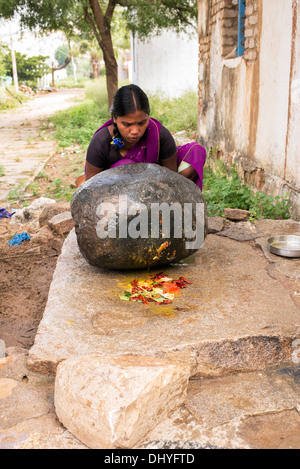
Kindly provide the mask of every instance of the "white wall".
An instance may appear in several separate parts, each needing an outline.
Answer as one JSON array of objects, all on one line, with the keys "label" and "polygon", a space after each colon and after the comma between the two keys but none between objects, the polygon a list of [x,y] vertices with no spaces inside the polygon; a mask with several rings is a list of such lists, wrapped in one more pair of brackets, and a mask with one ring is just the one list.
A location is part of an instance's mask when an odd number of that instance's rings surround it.
[{"label": "white wall", "polygon": [[291,85],[290,118],[289,125],[288,141],[286,159],[286,180],[290,181],[300,187],[300,15],[298,9],[297,22],[297,28],[295,36],[295,42],[294,57],[295,61],[293,65]]},{"label": "white wall", "polygon": [[175,97],[180,95],[185,91],[189,89],[197,92],[198,84],[198,38],[196,29],[191,38],[186,34],[176,35],[174,32],[168,31],[157,37],[155,36],[143,43],[135,37],[132,40],[132,81],[139,86],[146,92],[151,93],[160,92],[170,97]]},{"label": "white wall", "polygon": [[284,172],[285,151],[288,117],[289,88],[291,53],[292,19],[292,0],[263,0],[262,28],[260,48],[259,89],[259,109],[256,139],[256,146],[255,157],[266,170],[271,173],[283,178]]}]

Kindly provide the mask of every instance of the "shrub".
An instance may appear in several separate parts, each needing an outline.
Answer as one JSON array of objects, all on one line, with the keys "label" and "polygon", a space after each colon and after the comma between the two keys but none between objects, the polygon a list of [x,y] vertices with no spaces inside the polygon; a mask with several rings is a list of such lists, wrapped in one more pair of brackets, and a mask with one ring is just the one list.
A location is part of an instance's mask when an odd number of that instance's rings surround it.
[{"label": "shrub", "polygon": [[234,164],[230,168],[226,168],[224,162],[218,160],[215,164],[215,172],[208,166],[204,168],[204,182],[203,195],[207,205],[208,215],[213,216],[219,215],[223,216],[225,207],[242,209],[250,211],[250,220],[258,219],[263,217],[273,219],[286,219],[290,218],[290,204],[288,196],[282,197],[274,197],[259,191],[254,192],[253,188],[246,185],[239,177]]}]

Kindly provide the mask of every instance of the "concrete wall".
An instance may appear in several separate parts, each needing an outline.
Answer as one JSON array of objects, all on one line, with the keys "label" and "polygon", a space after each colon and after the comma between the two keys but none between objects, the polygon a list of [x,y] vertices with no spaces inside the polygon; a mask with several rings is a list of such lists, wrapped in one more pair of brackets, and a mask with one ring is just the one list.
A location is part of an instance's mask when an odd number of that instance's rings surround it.
[{"label": "concrete wall", "polygon": [[285,176],[286,180],[292,182],[299,187],[300,185],[300,2],[297,2],[297,16],[294,12],[293,21],[293,30],[291,48],[291,64],[289,106],[288,134],[286,156],[286,161]]},{"label": "concrete wall", "polygon": [[205,147],[214,147],[218,149],[218,156],[229,162],[236,161],[241,174],[247,182],[255,184],[258,188],[274,195],[283,195],[290,192],[293,205],[293,215],[300,219],[300,47],[300,0],[247,0],[246,5],[245,36],[245,54],[241,57],[236,57],[238,0],[198,0],[199,18],[199,114],[198,139]]},{"label": "concrete wall", "polygon": [[262,11],[262,27],[260,41],[259,68],[259,106],[256,137],[255,157],[266,170],[267,172],[280,177],[284,175],[284,168],[289,102],[289,87],[291,56],[292,14],[292,0],[264,0]]},{"label": "concrete wall", "polygon": [[148,40],[143,42],[136,38],[132,38],[132,81],[139,86],[146,92],[154,93],[159,92],[170,97],[175,97],[180,95],[189,89],[197,91],[198,83],[198,47],[197,34],[195,31],[190,38],[187,34],[178,35],[171,31],[168,31],[159,36],[155,36]]}]

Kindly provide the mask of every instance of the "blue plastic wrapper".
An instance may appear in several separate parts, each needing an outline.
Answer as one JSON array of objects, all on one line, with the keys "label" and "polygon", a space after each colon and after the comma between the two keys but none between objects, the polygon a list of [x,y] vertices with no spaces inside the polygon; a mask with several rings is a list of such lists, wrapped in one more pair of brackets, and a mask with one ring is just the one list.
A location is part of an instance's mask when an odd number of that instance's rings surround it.
[{"label": "blue plastic wrapper", "polygon": [[11,218],[12,216],[15,212],[11,213],[8,212],[5,208],[1,208],[0,211],[0,218]]},{"label": "blue plastic wrapper", "polygon": [[8,245],[13,246],[17,246],[21,245],[23,241],[28,241],[30,240],[30,236],[25,232],[21,233],[23,234],[16,234],[12,239],[8,241]]}]

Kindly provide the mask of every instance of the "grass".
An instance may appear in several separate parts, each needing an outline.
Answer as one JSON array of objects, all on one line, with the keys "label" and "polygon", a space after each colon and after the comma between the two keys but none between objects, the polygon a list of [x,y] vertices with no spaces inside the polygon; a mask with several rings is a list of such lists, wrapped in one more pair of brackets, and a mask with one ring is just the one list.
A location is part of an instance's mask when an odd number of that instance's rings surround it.
[{"label": "grass", "polygon": [[225,208],[236,208],[250,211],[250,220],[253,221],[260,218],[279,219],[290,219],[290,204],[288,196],[282,197],[274,197],[259,191],[255,191],[241,180],[237,172],[234,163],[230,168],[226,167],[223,161],[219,160],[214,162],[215,171],[213,171],[209,165],[204,168],[204,180],[203,195],[207,205],[208,216],[223,216]]},{"label": "grass", "polygon": [[64,79],[62,79],[60,80],[55,83],[55,86],[58,88],[84,88],[86,84],[89,79],[81,77],[77,78],[77,83],[75,83],[74,77],[68,77]]},{"label": "grass", "polygon": [[149,99],[151,110],[151,116],[158,120],[172,132],[176,132],[184,130],[188,133],[197,131],[197,111],[198,113],[197,97],[196,92],[188,91],[180,97],[175,99],[171,99],[157,94],[149,95]]},{"label": "grass", "polygon": [[84,147],[87,147],[94,133],[101,124],[104,123],[107,118],[108,111],[106,111],[106,116],[103,118],[103,111],[100,112],[101,107],[100,107],[90,99],[86,99],[84,102],[67,111],[61,112],[51,118],[55,128],[55,139],[57,140],[60,147],[67,147],[75,143],[76,143]]},{"label": "grass", "polygon": [[16,92],[14,86],[8,86],[7,89],[4,87],[0,87],[0,111],[3,111],[13,109],[19,107],[23,103],[29,100],[30,98],[23,93],[19,91],[20,92]]},{"label": "grass", "polygon": [[18,202],[23,199],[26,186],[26,178],[24,178],[20,181],[9,191],[8,198],[11,203],[15,203]]}]

